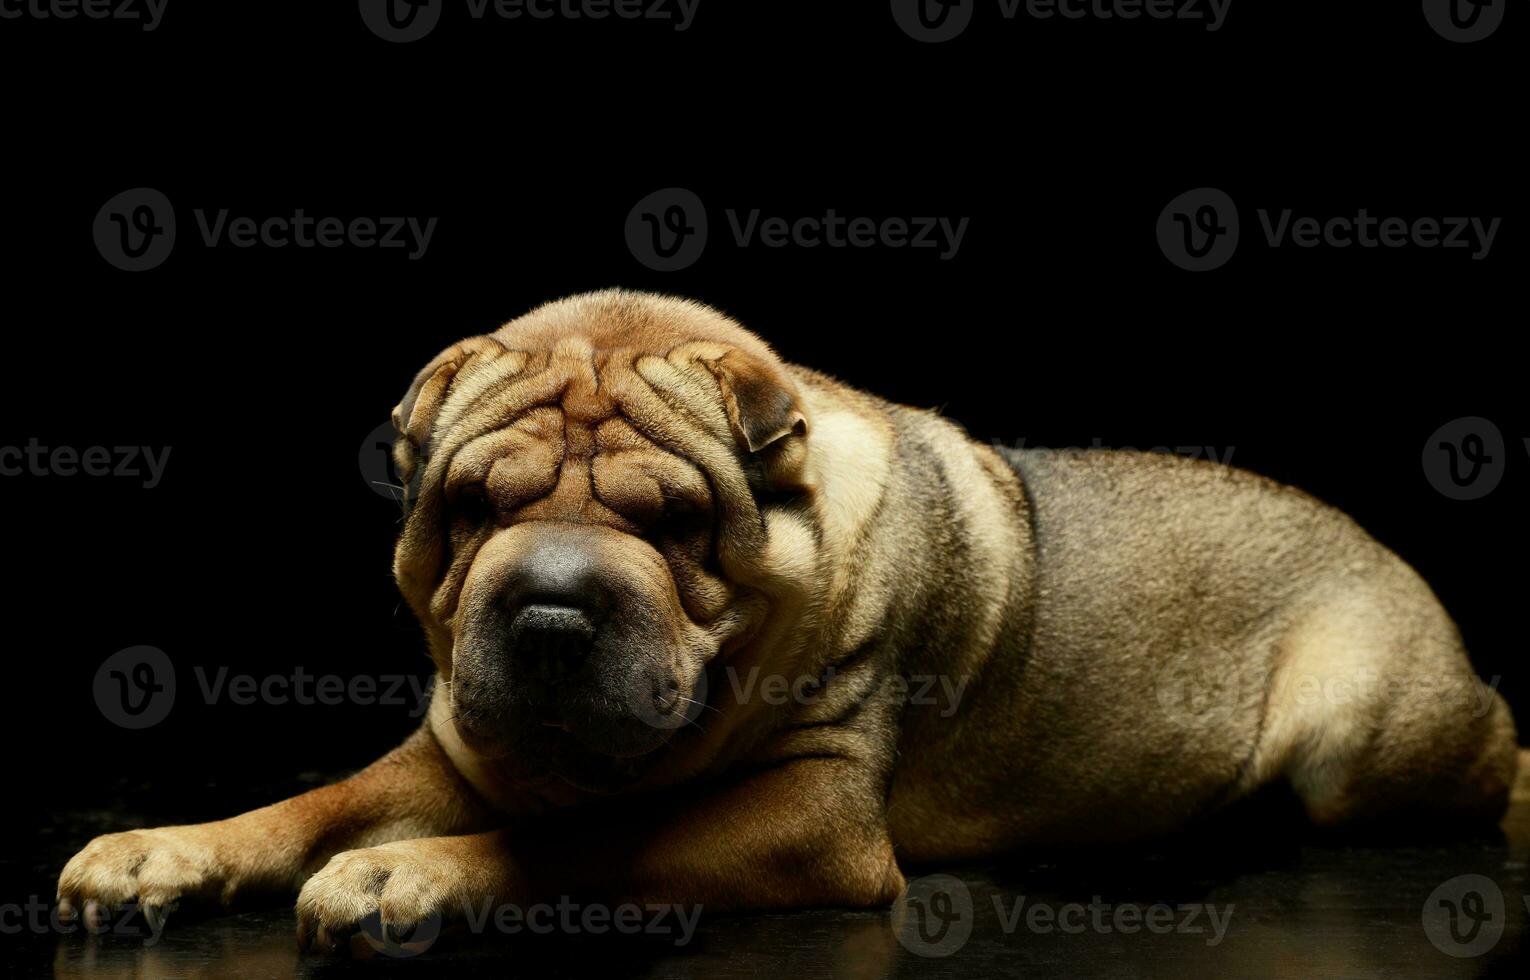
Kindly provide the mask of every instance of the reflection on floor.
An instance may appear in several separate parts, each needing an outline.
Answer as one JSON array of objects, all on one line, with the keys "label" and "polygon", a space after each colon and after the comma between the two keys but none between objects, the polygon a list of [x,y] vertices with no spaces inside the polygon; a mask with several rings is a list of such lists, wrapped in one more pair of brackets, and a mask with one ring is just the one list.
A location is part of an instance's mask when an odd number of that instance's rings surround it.
[{"label": "reflection on floor", "polygon": [[1037,852],[978,867],[910,869],[911,890],[892,912],[815,911],[784,915],[709,917],[704,910],[604,910],[564,903],[539,910],[486,910],[477,929],[450,927],[403,948],[356,940],[350,959],[297,955],[290,907],[200,918],[183,911],[156,937],[142,921],[111,936],[61,935],[44,921],[34,925],[25,908],[30,896],[52,897],[51,878],[70,853],[96,833],[171,820],[123,811],[60,814],[34,838],[36,846],[5,861],[7,914],[0,924],[0,957],[17,973],[62,976],[207,977],[321,976],[350,971],[554,976],[592,973],[639,977],[835,977],[934,976],[1331,977],[1524,975],[1523,947],[1530,918],[1526,864],[1530,846],[1530,803],[1519,803],[1497,836],[1425,845],[1304,840],[1262,814],[1152,847]]}]

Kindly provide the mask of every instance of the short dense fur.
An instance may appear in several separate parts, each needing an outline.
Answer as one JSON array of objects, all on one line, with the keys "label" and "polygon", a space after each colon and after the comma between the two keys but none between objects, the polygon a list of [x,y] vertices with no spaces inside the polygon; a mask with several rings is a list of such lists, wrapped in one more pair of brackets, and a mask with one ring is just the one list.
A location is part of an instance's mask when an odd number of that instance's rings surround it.
[{"label": "short dense fur", "polygon": [[[564,299],[444,352],[422,370],[394,414],[410,507],[394,565],[400,587],[424,628],[441,679],[428,724],[406,744],[351,780],[227,821],[98,837],[65,867],[59,891],[68,911],[138,899],[158,909],[192,896],[229,902],[248,892],[299,889],[300,934],[330,946],[370,913],[400,925],[488,900],[524,902],[562,894],[747,908],[889,903],[903,886],[898,862],[988,855],[1025,842],[1124,839],[1170,831],[1277,781],[1290,784],[1316,823],[1342,826],[1417,811],[1451,822],[1497,819],[1516,775],[1516,735],[1505,702],[1475,678],[1454,626],[1424,581],[1343,515],[1298,492],[1224,466],[1138,453],[993,450],[938,415],[890,404],[806,369],[783,365],[759,339],[711,309],[684,300],[615,291]],[[520,655],[528,623],[563,623],[557,608],[515,614],[548,594],[600,594],[597,638],[577,665]]]}]

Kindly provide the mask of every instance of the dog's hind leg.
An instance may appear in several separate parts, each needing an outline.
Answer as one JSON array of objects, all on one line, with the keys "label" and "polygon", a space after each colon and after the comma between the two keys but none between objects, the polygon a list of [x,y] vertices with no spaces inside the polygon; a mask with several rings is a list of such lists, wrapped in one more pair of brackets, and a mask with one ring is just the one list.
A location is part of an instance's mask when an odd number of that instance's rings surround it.
[{"label": "dog's hind leg", "polygon": [[1480,681],[1470,664],[1456,628],[1427,587],[1409,569],[1398,566],[1377,581],[1342,577],[1324,589],[1281,639],[1281,657],[1271,684],[1264,728],[1250,773],[1250,786],[1283,778],[1289,782],[1317,826],[1340,827],[1422,817],[1428,822],[1409,829],[1441,829],[1498,821],[1506,808],[1519,760],[1515,727],[1508,706],[1491,684]]}]

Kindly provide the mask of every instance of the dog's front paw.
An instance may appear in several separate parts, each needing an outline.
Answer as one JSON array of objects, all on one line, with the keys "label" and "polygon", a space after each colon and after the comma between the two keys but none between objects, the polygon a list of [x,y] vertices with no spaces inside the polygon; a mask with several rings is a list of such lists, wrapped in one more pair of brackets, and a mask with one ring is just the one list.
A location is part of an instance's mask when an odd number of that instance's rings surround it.
[{"label": "dog's front paw", "polygon": [[412,953],[429,946],[445,922],[462,919],[464,907],[474,900],[467,883],[474,877],[448,839],[434,838],[401,841],[337,854],[303,886],[297,905],[299,948],[333,952],[348,951],[352,937],[360,933],[373,945],[396,945]]},{"label": "dog's front paw", "polygon": [[151,921],[160,922],[183,900],[229,902],[239,882],[219,853],[215,833],[197,825],[129,831],[98,836],[72,858],[61,871],[58,889],[58,914],[63,921],[71,921],[83,911],[86,928],[94,930],[104,927],[112,911],[136,904]]}]

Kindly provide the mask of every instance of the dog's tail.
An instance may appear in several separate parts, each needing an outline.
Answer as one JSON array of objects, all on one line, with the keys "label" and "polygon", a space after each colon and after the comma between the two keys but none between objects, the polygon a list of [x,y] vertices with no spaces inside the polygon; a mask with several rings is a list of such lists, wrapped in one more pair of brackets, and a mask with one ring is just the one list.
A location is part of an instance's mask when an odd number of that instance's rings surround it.
[{"label": "dog's tail", "polygon": [[1530,749],[1521,746],[1518,753],[1518,767],[1510,796],[1511,802],[1523,802],[1530,803]]}]

